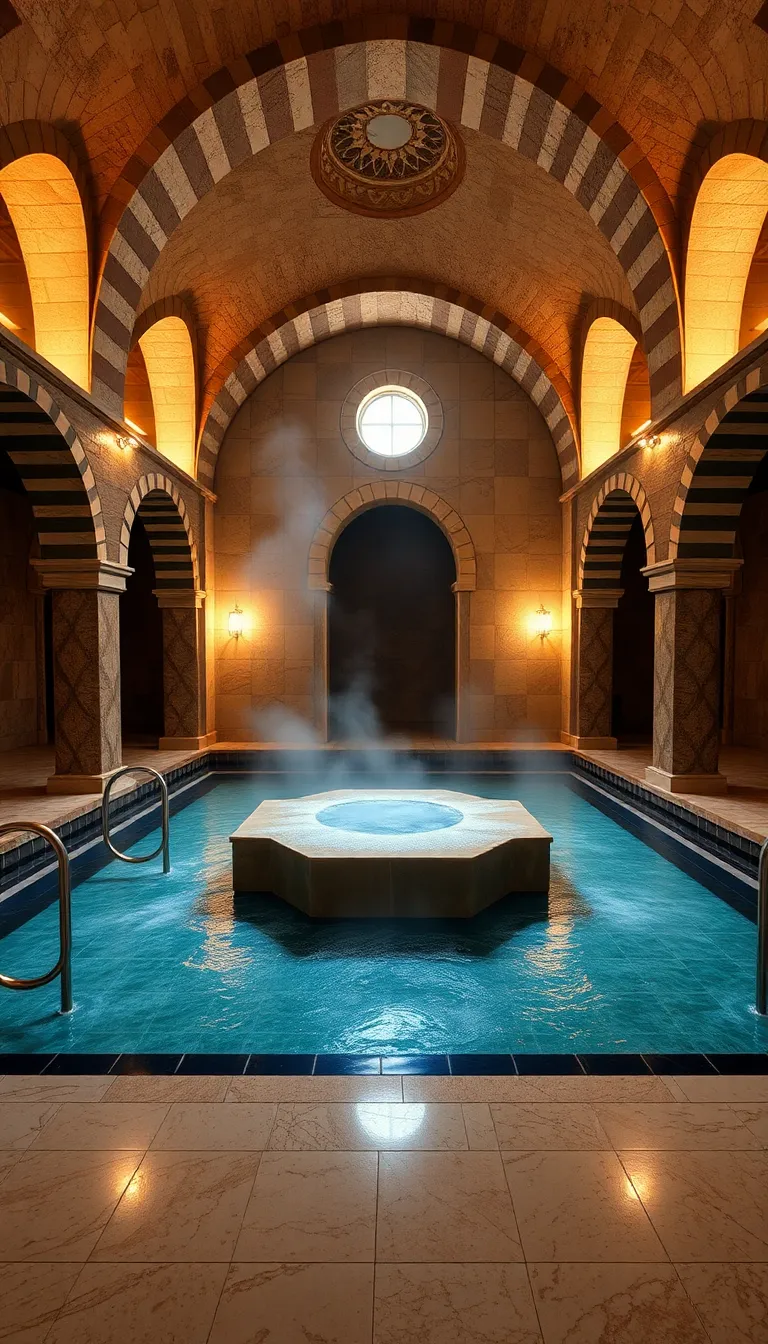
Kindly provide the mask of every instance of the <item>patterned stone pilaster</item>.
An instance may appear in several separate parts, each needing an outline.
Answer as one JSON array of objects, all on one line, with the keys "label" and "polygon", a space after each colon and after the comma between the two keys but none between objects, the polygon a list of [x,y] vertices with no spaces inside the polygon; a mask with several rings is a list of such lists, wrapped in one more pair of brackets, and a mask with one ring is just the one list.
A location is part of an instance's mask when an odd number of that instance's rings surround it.
[{"label": "patterned stone pilaster", "polygon": [[100,778],[121,765],[119,626],[119,593],[89,589],[53,591],[53,651],[56,773],[49,785],[51,791],[69,792],[98,791]]},{"label": "patterned stone pilaster", "polygon": [[651,591],[655,592],[654,719],[653,765],[645,774],[649,782],[678,793],[713,793],[727,791],[726,778],[718,773],[720,730],[721,627],[723,590],[729,587],[738,561],[704,562],[669,561],[646,568]]},{"label": "patterned stone pilaster", "polygon": [[204,614],[202,608],[203,593],[194,591],[173,593],[157,590],[156,595],[162,611],[164,732],[159,744],[161,749],[197,749],[207,744],[205,709],[205,693],[203,647]]},{"label": "patterned stone pilaster", "polygon": [[613,613],[621,594],[620,588],[590,591],[586,590],[575,593],[577,606],[576,637],[576,664],[574,681],[573,714],[574,733],[569,737],[571,745],[583,748],[616,748],[616,739],[612,735],[613,667]]}]

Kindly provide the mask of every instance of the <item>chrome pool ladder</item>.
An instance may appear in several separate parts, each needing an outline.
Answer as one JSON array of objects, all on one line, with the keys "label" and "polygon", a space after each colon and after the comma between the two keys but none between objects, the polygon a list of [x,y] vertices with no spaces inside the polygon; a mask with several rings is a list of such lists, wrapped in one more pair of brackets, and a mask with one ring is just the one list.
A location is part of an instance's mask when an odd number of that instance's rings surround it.
[{"label": "chrome pool ladder", "polygon": [[764,1016],[768,1014],[768,838],[761,848],[758,869],[758,940],[757,963],[756,1007],[757,1013]]},{"label": "chrome pool ladder", "polygon": [[48,973],[31,979],[24,979],[0,975],[0,986],[18,990],[29,990],[41,987],[60,977],[61,1011],[65,1015],[73,1010],[71,964],[72,935],[71,930],[71,887],[69,858],[66,848],[58,835],[50,828],[42,823],[30,821],[21,821],[0,824],[0,835],[16,832],[36,833],[49,843],[56,853],[58,866],[59,934],[60,953],[57,962]]},{"label": "chrome pool ladder", "polygon": [[[155,858],[161,853],[163,857],[163,872],[167,874],[171,871],[170,856],[170,826],[169,797],[167,784],[163,776],[152,768],[141,765],[123,767],[110,776],[104,790],[102,805],[102,831],[105,844],[114,857],[131,864],[137,864],[147,862]],[[137,856],[131,856],[120,851],[113,845],[109,832],[109,807],[111,792],[116,781],[122,777],[137,772],[148,774],[158,782],[161,790],[162,822],[162,838],[159,846],[149,854]]]}]

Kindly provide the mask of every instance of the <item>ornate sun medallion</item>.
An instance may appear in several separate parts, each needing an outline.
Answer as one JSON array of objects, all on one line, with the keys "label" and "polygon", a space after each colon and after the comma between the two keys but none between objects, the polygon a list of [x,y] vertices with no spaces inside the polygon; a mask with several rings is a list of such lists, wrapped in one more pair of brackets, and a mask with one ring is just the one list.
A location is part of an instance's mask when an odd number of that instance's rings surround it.
[{"label": "ornate sun medallion", "polygon": [[415,214],[439,204],[456,188],[462,177],[464,165],[463,145],[455,132],[435,113],[420,105],[406,101],[388,99],[371,101],[348,111],[323,126],[313,145],[311,164],[316,183],[335,204],[368,216],[386,217]]}]

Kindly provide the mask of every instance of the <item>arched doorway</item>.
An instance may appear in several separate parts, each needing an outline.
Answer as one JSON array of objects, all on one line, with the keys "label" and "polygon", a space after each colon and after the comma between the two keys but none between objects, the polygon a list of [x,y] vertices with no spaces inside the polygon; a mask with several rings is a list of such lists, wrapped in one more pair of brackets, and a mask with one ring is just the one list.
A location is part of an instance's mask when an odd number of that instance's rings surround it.
[{"label": "arched doorway", "polygon": [[620,574],[621,594],[613,615],[613,694],[611,731],[619,746],[641,745],[651,742],[653,729],[654,661],[654,598],[642,569],[648,564],[644,530],[640,514],[636,510],[624,548]]},{"label": "arched doorway", "polygon": [[127,563],[133,569],[120,602],[121,731],[124,744],[157,746],[164,729],[163,658],[162,616],[155,593],[156,583],[155,568],[152,550],[140,513],[134,520],[129,543]]},{"label": "arched doorway", "polygon": [[18,749],[47,742],[49,731],[53,740],[52,683],[50,676],[50,620],[46,621],[45,600],[30,565],[31,556],[39,554],[33,510],[20,475],[9,454],[0,447],[0,751]]},{"label": "arched doorway", "polygon": [[452,588],[457,576],[451,544],[432,518],[403,504],[370,508],[356,516],[340,534],[330,555],[329,660],[330,728],[333,739],[367,735],[377,723],[385,733],[454,737],[456,718],[456,604]]}]

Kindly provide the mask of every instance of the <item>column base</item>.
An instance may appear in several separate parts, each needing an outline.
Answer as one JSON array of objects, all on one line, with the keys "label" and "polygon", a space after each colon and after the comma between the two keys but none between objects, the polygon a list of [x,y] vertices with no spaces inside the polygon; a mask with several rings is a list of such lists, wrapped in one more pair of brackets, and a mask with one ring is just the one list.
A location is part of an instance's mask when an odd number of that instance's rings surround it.
[{"label": "column base", "polygon": [[578,750],[598,750],[605,749],[614,751],[617,747],[617,739],[611,736],[601,737],[594,737],[582,736],[561,732],[560,737],[563,744]]},{"label": "column base", "polygon": [[707,774],[675,774],[653,767],[647,767],[645,773],[646,782],[671,793],[684,794],[720,795],[728,791],[727,777],[719,773]]},{"label": "column base", "polygon": [[215,731],[204,735],[187,737],[160,737],[158,745],[160,751],[169,751],[202,750],[214,744],[218,738]]},{"label": "column base", "polygon": [[46,790],[48,794],[60,795],[91,794],[103,794],[107,782],[115,770],[100,774],[86,775],[55,774],[47,779]]}]

